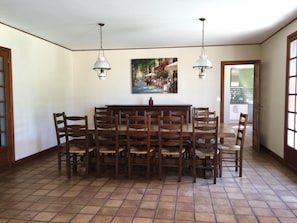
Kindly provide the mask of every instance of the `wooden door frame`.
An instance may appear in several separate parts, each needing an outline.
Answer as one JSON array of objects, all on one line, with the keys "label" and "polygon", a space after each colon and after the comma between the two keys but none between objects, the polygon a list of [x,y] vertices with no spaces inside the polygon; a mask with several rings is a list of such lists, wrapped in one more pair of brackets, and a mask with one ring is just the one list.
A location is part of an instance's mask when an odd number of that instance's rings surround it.
[{"label": "wooden door frame", "polygon": [[290,67],[290,52],[291,54],[290,46],[291,42],[296,40],[297,32],[295,32],[287,36],[287,46],[286,65],[286,80],[285,99],[285,110],[284,129],[284,158],[285,164],[295,171],[297,171],[297,163],[296,165],[297,159],[297,152],[296,147],[292,147],[288,145],[288,116],[289,108],[288,110],[289,104],[288,98],[289,92],[289,87]]},{"label": "wooden door frame", "polygon": [[240,60],[238,61],[221,61],[221,90],[220,95],[221,93],[220,110],[220,122],[224,124],[224,94],[225,88],[224,90],[225,74],[225,66],[230,65],[251,64],[255,65],[254,66],[254,90],[253,117],[253,149],[259,152],[260,150],[260,67],[261,61],[259,60]]},{"label": "wooden door frame", "polygon": [[0,159],[0,167],[3,168],[8,168],[13,166],[15,160],[14,139],[14,130],[13,109],[13,103],[12,82],[12,74],[11,53],[11,49],[3,47],[0,46],[1,55],[4,55],[5,60],[3,62],[4,71],[5,99],[6,105],[5,105],[6,137],[6,146],[4,146],[0,150],[2,150],[0,153],[2,153]]}]

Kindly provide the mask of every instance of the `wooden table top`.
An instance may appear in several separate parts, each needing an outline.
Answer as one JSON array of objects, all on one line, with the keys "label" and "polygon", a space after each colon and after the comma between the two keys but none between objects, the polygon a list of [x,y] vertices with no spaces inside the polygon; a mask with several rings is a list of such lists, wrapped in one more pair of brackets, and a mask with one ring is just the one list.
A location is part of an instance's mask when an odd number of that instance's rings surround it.
[{"label": "wooden table top", "polygon": [[[236,136],[234,129],[230,125],[222,123],[220,123],[218,129],[218,134],[219,138],[224,138],[228,137],[233,138]],[[192,124],[186,124],[184,125],[183,126],[183,134],[185,137],[189,137],[192,136]],[[158,132],[158,125],[151,125],[151,131],[152,135],[156,135]],[[119,129],[120,133],[125,134],[126,130],[126,125],[120,125]]]}]

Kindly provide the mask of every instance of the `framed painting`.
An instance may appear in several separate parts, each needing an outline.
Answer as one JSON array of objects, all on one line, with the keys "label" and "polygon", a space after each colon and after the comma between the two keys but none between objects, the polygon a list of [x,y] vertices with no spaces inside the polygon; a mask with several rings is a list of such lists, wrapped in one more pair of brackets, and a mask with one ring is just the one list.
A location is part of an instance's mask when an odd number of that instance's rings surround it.
[{"label": "framed painting", "polygon": [[132,91],[133,94],[152,93],[178,93],[178,63],[177,58],[157,58],[155,59],[131,59],[131,69]]}]

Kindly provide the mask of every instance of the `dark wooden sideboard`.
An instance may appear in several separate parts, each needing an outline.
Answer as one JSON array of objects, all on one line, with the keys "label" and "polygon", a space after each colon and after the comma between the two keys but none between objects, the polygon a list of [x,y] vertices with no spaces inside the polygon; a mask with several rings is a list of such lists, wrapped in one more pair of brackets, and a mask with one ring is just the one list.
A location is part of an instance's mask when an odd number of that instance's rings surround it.
[{"label": "dark wooden sideboard", "polygon": [[117,113],[120,111],[136,111],[136,110],[141,113],[145,111],[149,111],[162,110],[164,114],[165,115],[169,114],[169,111],[183,111],[184,113],[184,115],[188,122],[189,124],[191,121],[191,106],[193,105],[185,104],[183,105],[151,105],[153,106],[147,105],[106,105],[108,108],[116,113]]}]

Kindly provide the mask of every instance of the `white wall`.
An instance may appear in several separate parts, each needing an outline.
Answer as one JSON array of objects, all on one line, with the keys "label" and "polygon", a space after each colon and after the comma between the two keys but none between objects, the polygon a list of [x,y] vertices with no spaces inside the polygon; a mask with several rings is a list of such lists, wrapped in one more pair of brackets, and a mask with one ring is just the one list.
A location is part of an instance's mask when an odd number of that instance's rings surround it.
[{"label": "white wall", "polygon": [[[13,95],[15,139],[15,150],[16,160],[32,155],[56,144],[52,113],[64,111],[70,115],[88,115],[91,127],[93,123],[92,118],[94,107],[109,104],[147,104],[150,96],[154,98],[154,104],[191,104],[195,106],[208,106],[219,113],[220,81],[220,69],[221,61],[234,60],[255,60],[260,59],[260,46],[256,45],[211,47],[206,47],[206,53],[213,64],[213,69],[207,70],[207,77],[204,81],[198,78],[198,71],[191,68],[200,54],[200,48],[176,48],[129,50],[113,50],[105,51],[105,55],[108,59],[112,67],[106,80],[100,81],[97,76],[96,72],[91,69],[97,57],[97,51],[84,51],[72,52],[50,43],[0,24],[0,45],[12,49]],[[146,58],[157,58],[159,57],[177,57],[179,62],[178,73],[178,94],[131,94],[131,72],[130,67],[131,59]]]},{"label": "white wall", "polygon": [[0,24],[0,45],[11,49],[12,55],[12,70],[13,92],[14,120],[15,142],[15,159],[18,160],[41,151],[50,147],[56,143],[55,139],[52,113],[62,111],[70,111],[73,99],[72,94],[72,52],[40,39]]},{"label": "white wall", "polygon": [[[219,115],[220,103],[218,99],[220,96],[220,72],[221,61],[234,60],[255,60],[260,59],[260,47],[257,45],[247,45],[245,46],[234,46],[206,47],[206,53],[213,64],[213,68],[207,71],[207,78],[203,80],[198,78],[198,70],[192,69],[193,65],[200,55],[200,48],[193,47],[189,48],[142,49],[134,50],[113,50],[105,51],[105,55],[109,62],[112,68],[107,74],[108,76],[106,80],[99,80],[95,71],[92,70],[93,65],[97,58],[97,51],[92,51],[74,52],[74,96],[76,107],[76,114],[88,114],[91,124],[94,106],[102,106],[108,104],[148,104],[149,97],[152,96],[154,100],[154,104],[191,104],[194,106],[208,106],[212,110],[216,110]],[[148,58],[161,58],[164,57],[178,57],[178,94],[131,94],[131,59]]]},{"label": "white wall", "polygon": [[286,70],[286,64],[287,36],[291,34],[297,30],[297,19],[295,21],[275,35],[263,44],[261,48],[262,59],[261,82],[261,104],[262,108],[261,111],[261,143],[276,154],[283,158],[284,156],[284,128],[285,106],[285,92]]}]

